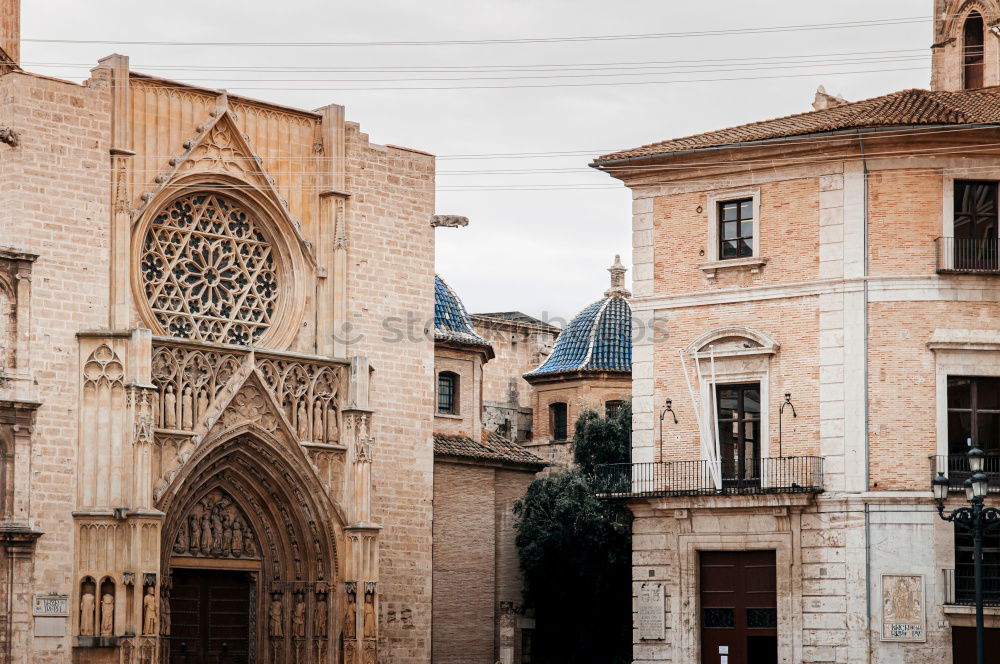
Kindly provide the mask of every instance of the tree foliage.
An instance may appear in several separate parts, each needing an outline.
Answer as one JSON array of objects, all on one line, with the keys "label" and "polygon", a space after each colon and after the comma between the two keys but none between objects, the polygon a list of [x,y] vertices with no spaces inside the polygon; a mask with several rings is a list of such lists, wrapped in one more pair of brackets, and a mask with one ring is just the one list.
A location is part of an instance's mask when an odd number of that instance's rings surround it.
[{"label": "tree foliage", "polygon": [[627,403],[613,417],[601,418],[594,410],[583,413],[575,424],[574,457],[578,466],[572,470],[534,481],[515,508],[519,560],[525,579],[527,605],[534,608],[536,623],[533,645],[534,660],[546,664],[622,663],[631,662],[631,513],[621,504],[596,498],[592,475],[597,464],[627,462],[631,427],[631,410]]}]

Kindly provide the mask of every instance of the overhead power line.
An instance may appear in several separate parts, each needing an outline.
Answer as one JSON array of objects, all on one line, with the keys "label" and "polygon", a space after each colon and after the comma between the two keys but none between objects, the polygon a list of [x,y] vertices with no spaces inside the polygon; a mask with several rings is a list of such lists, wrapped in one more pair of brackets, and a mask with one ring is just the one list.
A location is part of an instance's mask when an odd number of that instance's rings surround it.
[{"label": "overhead power line", "polygon": [[23,38],[24,42],[41,43],[153,46],[210,47],[359,47],[477,45],[617,41],[682,38],[747,34],[763,34],[820,30],[849,29],[867,27],[879,27],[929,22],[933,19],[929,16],[919,16],[830,23],[806,24],[676,32],[571,36],[529,37],[513,38],[428,40],[414,41],[395,40],[375,41],[319,42],[292,41],[288,42],[189,41],[162,41],[95,39],[90,40],[41,38]]}]

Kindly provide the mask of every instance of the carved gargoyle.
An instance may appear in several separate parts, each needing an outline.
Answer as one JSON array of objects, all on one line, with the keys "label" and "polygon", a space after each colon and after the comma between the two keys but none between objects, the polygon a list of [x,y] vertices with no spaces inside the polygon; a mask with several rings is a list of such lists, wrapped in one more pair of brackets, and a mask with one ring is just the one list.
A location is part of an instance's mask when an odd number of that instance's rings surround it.
[{"label": "carved gargoyle", "polygon": [[19,135],[15,130],[9,127],[0,126],[0,141],[12,147],[17,147],[19,144]]}]

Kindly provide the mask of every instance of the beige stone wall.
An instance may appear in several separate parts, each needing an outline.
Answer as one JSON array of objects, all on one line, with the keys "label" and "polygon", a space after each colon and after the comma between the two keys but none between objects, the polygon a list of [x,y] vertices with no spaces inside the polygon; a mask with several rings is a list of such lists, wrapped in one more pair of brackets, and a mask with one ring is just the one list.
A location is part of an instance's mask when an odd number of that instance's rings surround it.
[{"label": "beige stone wall", "polygon": [[531,407],[532,388],[522,375],[540,366],[551,350],[557,335],[557,331],[523,324],[515,324],[474,315],[474,323],[478,332],[493,346],[496,356],[484,368],[483,402],[512,403]]},{"label": "beige stone wall", "polygon": [[[434,346],[431,338],[424,333],[424,326],[433,319],[433,232],[429,220],[434,211],[434,158],[424,153],[370,144],[355,124],[347,124],[347,189],[353,193],[348,204],[348,251],[350,268],[347,289],[352,330],[347,354],[367,356],[374,367],[372,408],[378,412],[375,426],[373,516],[383,527],[380,537],[380,594],[381,627],[380,662],[400,664],[430,660],[433,457],[430,414],[434,406]],[[383,321],[418,321],[401,339],[385,330]]]},{"label": "beige stone wall", "polygon": [[18,476],[30,480],[29,520],[45,533],[37,540],[33,568],[18,570],[29,575],[16,579],[11,653],[15,662],[64,663],[72,643],[68,623],[65,637],[32,638],[31,594],[46,592],[72,594],[74,536],[72,512],[77,502],[72,472],[77,462],[76,419],[79,369],[76,332],[108,325],[108,218],[110,116],[107,94],[100,81],[92,81],[89,87],[22,73],[0,75],[0,104],[3,123],[17,129],[21,143],[16,149],[0,144],[0,196],[0,244],[38,253],[31,284],[30,359],[26,357],[33,398],[42,402],[31,435],[31,456],[19,460]]}]

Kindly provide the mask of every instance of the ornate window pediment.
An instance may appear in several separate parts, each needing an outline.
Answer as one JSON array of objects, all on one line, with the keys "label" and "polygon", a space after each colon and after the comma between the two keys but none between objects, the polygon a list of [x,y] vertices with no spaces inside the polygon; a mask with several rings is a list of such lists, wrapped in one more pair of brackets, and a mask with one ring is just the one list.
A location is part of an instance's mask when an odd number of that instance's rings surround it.
[{"label": "ornate window pediment", "polygon": [[688,345],[686,351],[690,356],[712,353],[717,357],[749,355],[773,355],[779,350],[780,346],[772,337],[761,332],[748,327],[733,326],[713,330],[702,335]]}]

